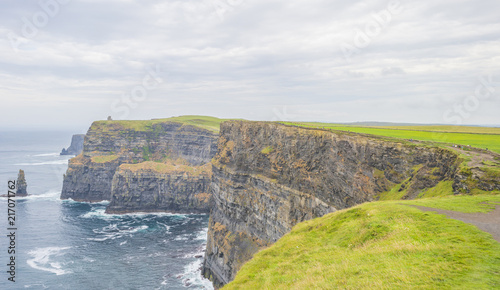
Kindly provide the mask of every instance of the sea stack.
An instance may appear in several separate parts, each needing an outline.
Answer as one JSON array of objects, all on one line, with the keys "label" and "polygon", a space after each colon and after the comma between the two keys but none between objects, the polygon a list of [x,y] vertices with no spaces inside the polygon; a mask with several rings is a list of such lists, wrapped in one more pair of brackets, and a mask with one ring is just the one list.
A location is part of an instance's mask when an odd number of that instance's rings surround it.
[{"label": "sea stack", "polygon": [[28,195],[27,190],[27,183],[26,183],[24,171],[20,169],[18,175],[17,181],[17,185],[16,196],[26,196]]}]

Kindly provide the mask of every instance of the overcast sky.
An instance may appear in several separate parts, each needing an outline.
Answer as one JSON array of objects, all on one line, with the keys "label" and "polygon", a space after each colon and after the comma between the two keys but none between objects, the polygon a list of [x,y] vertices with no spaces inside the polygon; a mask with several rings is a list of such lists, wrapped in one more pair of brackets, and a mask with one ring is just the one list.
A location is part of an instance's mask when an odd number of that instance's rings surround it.
[{"label": "overcast sky", "polygon": [[258,120],[293,120],[338,122],[369,121],[469,124],[500,124],[500,1],[442,0],[423,1],[281,0],[47,0],[35,1],[1,0],[0,5],[0,128],[63,129],[85,132],[92,122],[111,116],[115,119],[148,119],[190,114]]}]

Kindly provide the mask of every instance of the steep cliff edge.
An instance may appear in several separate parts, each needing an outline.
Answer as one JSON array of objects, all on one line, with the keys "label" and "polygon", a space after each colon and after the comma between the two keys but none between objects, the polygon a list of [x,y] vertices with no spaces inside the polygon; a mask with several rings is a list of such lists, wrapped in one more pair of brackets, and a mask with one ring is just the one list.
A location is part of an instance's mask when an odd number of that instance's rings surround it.
[{"label": "steep cliff edge", "polygon": [[409,199],[417,197],[428,189],[453,180],[461,162],[457,154],[447,149],[427,147],[400,140],[390,140],[356,134],[292,127],[273,123],[232,121],[222,123],[217,153],[212,162],[213,177],[211,187],[214,203],[211,214],[203,273],[218,287],[232,280],[240,267],[260,249],[273,243],[290,230],[296,223],[369,201],[377,200],[389,194],[396,194],[398,198]]},{"label": "steep cliff edge", "polygon": [[216,151],[216,142],[218,134],[213,131],[192,125],[188,125],[181,122],[175,122],[167,120],[135,121],[97,121],[92,124],[85,137],[83,153],[70,160],[68,170],[64,177],[63,187],[61,198],[93,202],[111,199],[112,181],[116,171],[121,164],[136,164],[147,161],[163,162],[169,160],[184,159],[189,165],[196,166],[208,163]]},{"label": "steep cliff edge", "polygon": [[111,202],[106,209],[107,213],[150,212],[204,213],[209,213],[210,209],[209,205],[210,195],[207,193],[211,178],[211,167],[209,163],[201,166],[190,166],[178,161],[174,162],[158,163],[149,161],[138,164],[122,164],[116,172],[112,182]]},{"label": "steep cliff edge", "polygon": [[70,145],[67,149],[63,148],[60,154],[61,155],[78,155],[83,151],[84,139],[85,135],[83,134],[77,134],[72,136],[71,144]]}]

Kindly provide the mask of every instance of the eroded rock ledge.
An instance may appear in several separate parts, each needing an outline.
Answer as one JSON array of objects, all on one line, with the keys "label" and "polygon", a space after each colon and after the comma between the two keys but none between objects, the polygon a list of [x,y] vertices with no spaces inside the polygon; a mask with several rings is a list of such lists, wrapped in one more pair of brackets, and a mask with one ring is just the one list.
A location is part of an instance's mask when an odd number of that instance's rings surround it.
[{"label": "eroded rock ledge", "polygon": [[107,213],[116,213],[120,214],[132,212],[162,212],[185,213],[209,213],[210,209],[210,197],[208,190],[211,178],[211,167],[209,163],[202,166],[191,166],[177,162],[158,163],[156,162],[145,162],[140,164],[125,164],[121,165],[115,174],[112,183],[111,201],[106,210]]},{"label": "eroded rock ledge", "polygon": [[209,162],[216,152],[216,141],[218,136],[216,132],[194,126],[181,123],[161,120],[162,121],[98,121],[93,123],[86,135],[82,154],[70,160],[68,169],[64,177],[63,187],[61,198],[87,202],[110,201],[106,213],[151,212],[202,213],[209,213],[210,197],[208,188],[211,180],[211,166]]},{"label": "eroded rock ledge", "polygon": [[414,198],[424,190],[446,180],[452,180],[460,162],[457,154],[445,149],[425,147],[402,141],[395,141],[347,133],[335,133],[324,130],[301,128],[263,122],[230,121],[221,124],[217,153],[213,160],[213,176],[211,186],[214,203],[209,224],[208,239],[203,271],[204,275],[212,280],[216,287],[226,284],[233,279],[240,267],[260,249],[273,243],[291,229],[296,223],[368,201],[377,200],[381,194],[398,186],[403,198]]}]

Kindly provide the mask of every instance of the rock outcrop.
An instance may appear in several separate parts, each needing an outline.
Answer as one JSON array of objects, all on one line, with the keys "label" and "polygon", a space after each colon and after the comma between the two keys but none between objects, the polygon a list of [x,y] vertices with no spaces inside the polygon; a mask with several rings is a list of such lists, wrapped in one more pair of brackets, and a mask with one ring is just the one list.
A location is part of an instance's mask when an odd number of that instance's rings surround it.
[{"label": "rock outcrop", "polygon": [[115,174],[112,183],[111,201],[106,210],[107,213],[152,212],[197,213],[209,213],[210,209],[210,197],[208,190],[211,179],[211,165],[208,163],[202,166],[191,166],[177,162],[158,163],[149,161],[138,164],[125,164],[121,165]]},{"label": "rock outcrop", "polygon": [[25,174],[23,170],[19,170],[16,186],[16,196],[26,196],[28,195],[27,190],[27,183],[25,178]]},{"label": "rock outcrop", "polygon": [[[183,159],[191,166],[198,166],[209,162],[216,152],[216,142],[218,134],[212,131],[177,122],[165,121],[98,121],[93,123],[86,135],[82,154],[70,160],[68,170],[64,177],[63,187],[61,198],[66,199],[70,198],[79,201],[95,202],[105,200],[110,200],[114,175],[121,164],[136,164],[148,161],[163,162],[167,160]],[[123,185],[123,181],[116,184]]]},{"label": "rock outcrop", "polygon": [[83,134],[77,134],[72,136],[71,144],[70,145],[67,149],[63,148],[60,154],[61,155],[78,155],[83,151],[84,139],[85,135]]},{"label": "rock outcrop", "polygon": [[215,286],[221,286],[232,280],[240,267],[260,249],[273,243],[291,229],[296,223],[365,202],[376,200],[397,186],[401,198],[414,198],[426,188],[436,186],[439,182],[452,180],[460,162],[457,154],[445,149],[420,146],[400,140],[390,140],[354,134],[302,128],[262,122],[229,121],[222,124],[217,153],[213,160],[213,175],[211,187],[214,203],[211,214],[203,273],[213,281]]}]

